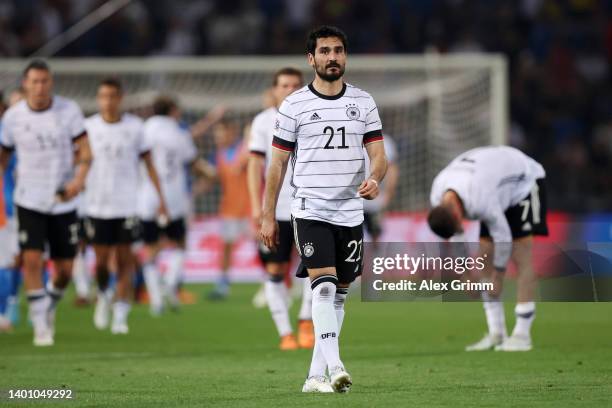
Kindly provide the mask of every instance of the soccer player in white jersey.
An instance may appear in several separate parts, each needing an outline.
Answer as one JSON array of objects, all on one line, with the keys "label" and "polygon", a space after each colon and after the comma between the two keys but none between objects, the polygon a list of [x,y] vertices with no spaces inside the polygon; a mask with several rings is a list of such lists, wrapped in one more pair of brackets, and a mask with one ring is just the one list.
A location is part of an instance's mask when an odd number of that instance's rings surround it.
[{"label": "soccer player in white jersey", "polygon": [[[265,294],[268,305],[281,340],[280,350],[293,350],[299,348],[314,348],[314,340],[311,309],[312,291],[309,284],[304,284],[302,302],[299,314],[298,339],[294,336],[289,317],[288,293],[284,280],[289,271],[292,250],[294,242],[291,221],[291,202],[293,189],[290,184],[292,171],[288,170],[283,181],[276,210],[276,218],[279,224],[279,247],[273,252],[261,244],[259,253],[269,277],[265,284]],[[250,154],[248,165],[248,184],[251,201],[252,217],[258,228],[261,224],[262,206],[261,200],[262,186],[262,172],[272,154],[272,140],[275,120],[278,113],[278,107],[287,96],[303,86],[302,72],[290,66],[277,71],[274,76],[272,91],[276,104],[260,113],[253,120],[249,145]]]},{"label": "soccer player in white jersey", "polygon": [[[214,177],[214,170],[201,159],[197,158],[197,151],[189,131],[182,128],[178,121],[181,113],[177,103],[171,97],[159,96],[153,104],[154,115],[146,121],[144,127],[145,141],[151,148],[154,167],[158,173],[162,191],[166,201],[168,214],[167,219],[158,219],[160,200],[152,182],[147,178],[140,184],[139,195],[139,215],[142,222],[142,236],[145,246],[143,264],[143,273],[149,294],[151,313],[158,316],[162,311],[164,295],[173,307],[178,306],[177,292],[182,273],[185,255],[186,219],[189,209],[190,196],[187,190],[187,186],[185,166],[190,166],[195,173],[210,178]],[[157,264],[157,257],[162,247],[171,249],[166,274],[165,285],[162,284]],[[162,243],[161,238],[166,238]]]},{"label": "soccer player in white jersey", "polygon": [[[388,164],[384,182],[379,186],[380,192],[378,196],[372,200],[363,200],[364,210],[364,226],[374,244],[377,244],[383,231],[382,225],[384,212],[387,209],[395,195],[399,173],[399,166],[397,163],[397,150],[394,140],[386,133],[383,141]],[[369,161],[367,155],[365,165],[369,170]]]},{"label": "soccer player in white jersey", "polygon": [[[14,200],[17,210],[20,248],[22,252],[24,279],[29,305],[29,312],[34,331],[34,345],[39,346],[53,346],[56,306],[69,282],[78,239],[78,228],[75,198],[83,188],[92,159],[84,123],[82,111],[74,101],[52,94],[53,81],[49,66],[44,61],[34,60],[24,69],[22,84],[27,97],[9,109],[4,118],[0,160],[3,170],[14,149],[17,156],[17,183]],[[45,249],[47,245],[55,267],[56,274],[44,290],[42,277]]]},{"label": "soccer player in white jersey", "polygon": [[[378,184],[382,181],[387,167],[383,142],[382,126],[375,102],[369,94],[343,81],[346,61],[346,35],[336,27],[324,26],[310,32],[307,41],[307,57],[316,74],[313,82],[287,97],[280,106],[275,125],[272,156],[267,175],[260,237],[265,245],[273,249],[278,246],[278,225],[275,218],[278,194],[291,156],[293,171],[291,183],[293,187],[292,214],[296,245],[311,282],[313,292],[312,315],[316,340],[308,377],[303,387],[303,392],[348,392],[352,381],[340,358],[338,340],[344,316],[344,303],[350,284],[362,271],[363,217],[362,198],[373,199],[378,195]],[[365,179],[364,156],[364,144],[371,162],[369,179]],[[326,376],[326,368],[329,372],[329,382]]]},{"label": "soccer player in white jersey", "polygon": [[89,137],[91,149],[95,158],[87,179],[84,198],[85,228],[88,240],[93,246],[96,257],[96,274],[98,286],[98,297],[94,314],[94,325],[100,330],[108,328],[110,309],[113,295],[108,286],[110,275],[108,267],[111,255],[114,251],[117,268],[117,280],[112,313],[111,333],[116,334],[127,334],[129,329],[127,322],[130,305],[130,294],[133,275],[135,268],[135,259],[131,246],[139,237],[139,221],[137,217],[138,190],[140,174],[140,161],[144,162],[147,172],[158,198],[158,214],[167,218],[167,211],[158,176],[153,164],[151,153],[151,147],[145,139],[143,121],[135,115],[121,112],[122,86],[118,79],[108,78],[100,82],[97,92],[97,101],[99,113],[88,118],[85,124]]},{"label": "soccer player in white jersey", "polygon": [[[468,352],[493,349],[501,351],[529,351],[532,347],[530,329],[535,316],[534,294],[536,282],[532,266],[532,244],[534,235],[547,235],[546,208],[544,185],[545,171],[541,165],[515,148],[503,146],[473,148],[458,156],[434,179],[431,194],[432,209],[428,217],[428,222],[432,230],[441,237],[447,239],[462,233],[462,219],[480,220],[480,248],[488,255],[485,279],[494,282],[494,291],[482,293],[488,329],[488,333],[478,342],[465,348]],[[515,262],[519,274],[517,282],[517,303],[515,308],[516,322],[512,335],[507,338],[503,304],[499,301],[506,267],[511,258]]]}]

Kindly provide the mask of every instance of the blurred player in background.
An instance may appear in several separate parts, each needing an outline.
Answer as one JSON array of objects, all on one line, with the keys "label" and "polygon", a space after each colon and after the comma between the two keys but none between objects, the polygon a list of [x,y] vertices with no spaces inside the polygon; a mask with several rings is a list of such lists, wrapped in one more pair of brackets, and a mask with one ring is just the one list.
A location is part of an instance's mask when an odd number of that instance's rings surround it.
[{"label": "blurred player in background", "polygon": [[[19,312],[18,293],[21,280],[20,261],[18,244],[17,227],[13,202],[15,183],[16,157],[14,154],[9,161],[7,169],[0,179],[0,194],[2,195],[4,212],[0,209],[0,218],[3,212],[7,221],[0,231],[0,258],[2,258],[0,272],[0,332],[3,327],[8,330],[19,322]],[[20,87],[12,91],[9,95],[9,107],[14,105],[24,98],[24,90]],[[0,95],[0,118],[4,112],[3,100]],[[0,144],[2,140],[2,130],[0,121]]]},{"label": "blurred player in background", "polygon": [[248,149],[240,135],[240,128],[238,123],[232,119],[225,118],[213,127],[214,139],[217,150],[212,161],[216,169],[218,179],[221,185],[221,199],[219,205],[219,214],[222,222],[221,235],[223,242],[223,247],[221,263],[221,275],[209,297],[212,300],[224,299],[229,295],[230,283],[228,274],[235,242],[244,234],[249,231],[249,224],[250,208],[247,178]]},{"label": "blurred player in background", "polygon": [[[292,251],[294,243],[291,222],[291,195],[293,190],[290,184],[292,173],[289,168],[283,181],[279,195],[276,211],[276,218],[279,224],[279,247],[272,251],[260,243],[260,255],[269,278],[265,283],[265,294],[268,305],[281,340],[280,350],[289,350],[314,347],[314,340],[312,320],[312,291],[309,284],[305,284],[299,316],[298,339],[294,336],[289,317],[289,308],[287,288],[284,281],[289,272]],[[248,179],[252,218],[258,230],[261,226],[262,206],[262,174],[272,154],[272,138],[278,107],[287,96],[303,86],[302,72],[294,68],[283,68],[275,73],[272,90],[276,105],[269,108],[258,114],[253,120],[249,145],[250,155],[248,165]]]},{"label": "blurred player in background", "polygon": [[[363,200],[364,212],[364,226],[366,231],[370,236],[373,243],[377,244],[383,231],[383,221],[384,213],[387,209],[395,195],[399,176],[399,167],[396,161],[397,157],[397,149],[394,141],[389,135],[385,134],[383,141],[388,164],[387,172],[384,180],[379,187],[380,191],[379,195],[372,200]],[[368,155],[364,154],[365,158],[366,177],[369,176],[369,172],[370,164]]]},{"label": "blurred player in background", "polygon": [[89,138],[92,152],[95,158],[87,179],[84,198],[85,226],[88,239],[93,246],[96,257],[96,274],[98,290],[94,321],[95,327],[101,330],[108,327],[113,294],[109,287],[110,272],[109,267],[111,255],[114,251],[117,277],[112,310],[111,333],[116,334],[127,334],[133,274],[136,266],[135,258],[131,246],[139,238],[138,201],[138,191],[141,160],[145,165],[147,174],[157,196],[159,216],[167,218],[168,213],[157,173],[154,167],[150,146],[145,139],[143,121],[138,117],[128,113],[121,113],[121,104],[123,96],[122,85],[117,79],[107,78],[98,85],[97,98],[99,113],[87,119],[85,124]]},{"label": "blurred player in background", "polygon": [[[185,259],[186,221],[190,207],[190,195],[187,190],[185,165],[197,174],[206,177],[214,177],[214,170],[203,161],[197,157],[197,150],[193,142],[193,133],[183,128],[179,122],[181,112],[176,100],[167,96],[160,96],[153,103],[154,115],[146,121],[144,126],[145,144],[151,147],[152,160],[161,184],[161,190],[166,201],[168,215],[159,217],[161,202],[151,178],[146,177],[141,180],[139,191],[139,215],[142,222],[142,238],[144,242],[143,260],[143,272],[149,296],[151,312],[155,316],[161,314],[164,304],[164,296],[173,308],[178,307],[178,287],[181,281]],[[163,284],[158,266],[158,255],[161,249],[169,250],[168,267]]]},{"label": "blurred player in background", "polygon": [[[38,346],[51,346],[54,342],[54,334],[56,306],[69,282],[78,239],[78,228],[75,197],[82,191],[92,159],[81,110],[74,101],[52,94],[53,80],[49,68],[45,62],[35,59],[24,70],[22,83],[27,97],[9,109],[4,116],[0,157],[0,163],[5,170],[13,150],[17,156],[17,184],[14,200],[17,210],[19,230],[19,241],[23,259],[24,278],[28,299],[31,319],[34,330],[34,344]],[[47,245],[54,264],[55,275],[44,290],[42,277],[44,262],[44,252]]]},{"label": "blurred player in background", "polygon": [[[293,227],[299,254],[310,278],[313,292],[312,313],[316,338],[310,369],[302,392],[349,392],[352,381],[340,358],[338,339],[344,318],[344,305],[350,284],[361,274],[363,234],[363,199],[374,199],[378,194],[378,186],[385,174],[386,164],[381,123],[375,102],[369,94],[343,81],[346,62],[346,35],[336,27],[323,26],[309,33],[307,44],[308,61],[315,71],[315,77],[312,83],[287,97],[280,106],[275,125],[272,157],[267,176],[260,236],[265,245],[274,250],[279,245],[276,212],[277,199],[290,157],[293,168],[292,184],[296,189],[292,203]],[[369,178],[365,179],[364,144],[371,163]],[[326,368],[329,373],[329,382],[326,375]]]},{"label": "blurred player in background", "polygon": [[[536,280],[532,267],[532,247],[534,235],[548,235],[544,183],[545,171],[541,165],[515,148],[503,146],[474,148],[460,155],[438,174],[432,185],[431,198],[432,209],[428,216],[428,222],[432,230],[441,237],[447,239],[463,232],[462,219],[480,220],[480,238],[481,250],[488,255],[484,279],[494,283],[494,291],[481,293],[489,332],[478,342],[467,347],[467,351],[495,350],[504,351],[529,351],[532,347],[530,331],[535,315],[534,295]],[[505,271],[511,258],[515,262],[519,274],[517,282],[517,303],[515,309],[516,323],[511,336],[507,337],[504,309],[500,299]]]}]

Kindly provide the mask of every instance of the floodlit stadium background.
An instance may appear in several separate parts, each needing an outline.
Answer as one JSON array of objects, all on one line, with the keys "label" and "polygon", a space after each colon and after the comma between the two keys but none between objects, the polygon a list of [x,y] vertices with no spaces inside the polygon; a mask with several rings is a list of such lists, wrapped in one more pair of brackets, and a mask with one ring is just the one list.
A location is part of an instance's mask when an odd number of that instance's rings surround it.
[{"label": "floodlit stadium background", "polygon": [[[478,145],[502,142],[519,148],[545,165],[549,183],[549,200],[555,237],[563,240],[570,220],[583,226],[578,232],[587,241],[605,241],[610,239],[608,210],[612,204],[612,107],[609,65],[612,54],[612,3],[604,1],[561,2],[538,0],[506,1],[309,1],[269,0],[179,1],[9,0],[0,4],[0,87],[6,93],[16,86],[27,57],[34,55],[49,57],[56,79],[56,92],[76,99],[87,114],[95,112],[95,86],[101,77],[116,73],[124,81],[127,89],[126,108],[147,116],[149,104],[157,92],[168,92],[180,98],[187,125],[221,102],[243,127],[263,107],[263,93],[270,84],[271,73],[280,66],[291,65],[303,68],[307,81],[312,75],[303,57],[305,32],[317,21],[339,25],[349,36],[347,80],[370,91],[381,108],[384,130],[397,142],[400,171],[398,190],[387,217],[384,240],[393,241],[433,239],[421,217],[428,204],[428,188],[435,173],[457,153]],[[209,191],[194,194],[194,220],[191,230],[187,280],[207,280],[216,274],[219,248],[217,209],[220,190],[215,186]],[[245,236],[233,258],[235,279],[257,280],[260,276],[253,241]],[[204,158],[214,155],[212,137],[205,136],[198,145]]]}]

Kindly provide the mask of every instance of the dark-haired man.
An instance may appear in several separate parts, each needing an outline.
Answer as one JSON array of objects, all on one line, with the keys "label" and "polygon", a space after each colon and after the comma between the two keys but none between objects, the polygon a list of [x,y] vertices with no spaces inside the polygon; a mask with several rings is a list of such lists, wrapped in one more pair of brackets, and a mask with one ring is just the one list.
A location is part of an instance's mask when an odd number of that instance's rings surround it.
[{"label": "dark-haired man", "polygon": [[[145,141],[151,148],[152,160],[160,180],[161,188],[167,207],[167,217],[158,217],[160,204],[159,196],[151,180],[147,178],[141,181],[138,195],[139,215],[142,222],[142,236],[145,246],[143,264],[143,273],[149,294],[151,314],[157,316],[162,312],[164,295],[174,308],[178,305],[177,291],[183,269],[186,232],[186,218],[188,214],[190,197],[187,191],[185,166],[189,165],[196,173],[205,177],[214,177],[215,173],[213,168],[197,157],[197,150],[192,139],[193,132],[184,129],[179,122],[181,111],[176,101],[170,96],[159,96],[153,103],[154,116],[150,117],[144,124]],[[157,255],[162,248],[160,238],[165,238],[163,247],[171,248],[165,285],[162,284],[157,264]]]},{"label": "dark-haired man", "polygon": [[[262,224],[260,235],[264,244],[273,250],[278,244],[278,226],[275,217],[278,194],[291,156],[293,171],[292,184],[295,189],[292,202],[292,215],[296,245],[310,280],[313,293],[312,315],[316,340],[310,369],[302,392],[348,392],[353,381],[340,360],[338,338],[344,317],[344,304],[350,283],[362,273],[363,209],[362,198],[373,199],[379,194],[378,185],[384,177],[387,165],[383,143],[382,126],[375,102],[369,94],[343,81],[347,54],[347,36],[336,27],[324,26],[310,32],[307,41],[307,59],[315,74],[313,82],[286,98],[279,108],[274,131],[272,159],[267,173]],[[369,178],[365,179],[364,144],[371,163]],[[329,382],[326,376],[326,368],[329,373]]]},{"label": "dark-haired man", "polygon": [[[309,284],[304,284],[302,302],[299,314],[298,339],[294,336],[289,317],[288,294],[284,279],[288,272],[294,242],[291,221],[291,202],[293,189],[290,184],[292,176],[289,169],[283,181],[276,210],[276,218],[279,224],[279,246],[274,252],[261,244],[260,249],[260,256],[265,265],[268,278],[264,285],[265,297],[281,340],[280,350],[293,350],[299,348],[314,348],[314,342],[311,307],[312,291]],[[262,188],[262,173],[272,154],[272,137],[276,117],[278,113],[278,107],[286,97],[303,86],[302,72],[296,68],[286,67],[275,72],[272,87],[272,95],[276,104],[256,115],[253,121],[249,145],[250,155],[248,163],[248,183],[253,221],[259,227],[261,223],[262,207],[261,196]]]},{"label": "dark-haired man", "polygon": [[[17,170],[17,184],[14,197],[18,218],[20,247],[22,252],[24,279],[34,333],[34,346],[53,346],[56,306],[70,280],[73,260],[78,240],[78,228],[75,198],[83,188],[92,159],[81,110],[75,102],[52,93],[53,79],[49,67],[44,61],[34,60],[24,69],[22,83],[26,97],[7,111],[4,118],[0,163],[4,169],[13,150],[18,157]],[[46,290],[43,286],[42,273],[46,246],[55,265],[55,278],[49,281]]]},{"label": "dark-haired man", "polygon": [[121,103],[123,95],[121,83],[117,79],[109,78],[101,81],[98,87],[96,100],[100,112],[87,119],[85,125],[89,136],[92,153],[97,158],[93,163],[87,179],[84,200],[85,228],[88,240],[93,246],[96,256],[96,274],[98,285],[98,292],[93,324],[100,330],[107,329],[113,295],[108,287],[110,275],[108,268],[111,253],[114,252],[117,268],[117,281],[112,308],[112,318],[111,333],[116,334],[128,334],[128,316],[130,308],[130,289],[135,266],[135,261],[131,246],[139,237],[139,221],[137,217],[138,188],[140,175],[140,161],[144,162],[146,170],[156,193],[159,204],[157,211],[161,216],[167,216],[167,211],[159,180],[151,155],[151,147],[145,139],[142,120],[136,116],[121,112]]},{"label": "dark-haired man", "polygon": [[[433,232],[446,240],[463,231],[462,220],[469,219],[480,221],[480,236],[481,250],[488,255],[484,278],[494,282],[495,291],[482,293],[488,329],[488,333],[478,342],[466,347],[466,351],[479,351],[493,349],[500,351],[527,351],[532,348],[530,330],[535,314],[534,292],[535,280],[532,268],[532,243],[534,235],[547,235],[544,183],[545,171],[541,165],[515,148],[504,146],[492,146],[472,149],[460,155],[438,174],[432,185],[431,198],[432,209],[428,216],[428,222]],[[519,274],[517,285],[516,324],[511,336],[507,337],[503,305],[500,301],[504,272],[511,257],[517,266]]]}]

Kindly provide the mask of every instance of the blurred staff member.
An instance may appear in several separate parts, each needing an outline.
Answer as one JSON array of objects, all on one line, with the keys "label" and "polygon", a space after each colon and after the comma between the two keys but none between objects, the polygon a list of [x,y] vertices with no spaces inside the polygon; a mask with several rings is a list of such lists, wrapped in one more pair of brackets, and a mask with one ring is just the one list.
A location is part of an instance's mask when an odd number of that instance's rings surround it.
[{"label": "blurred staff member", "polygon": [[223,119],[213,127],[216,151],[213,161],[221,187],[221,199],[219,205],[219,214],[222,223],[221,234],[223,245],[221,264],[221,274],[213,290],[209,295],[210,300],[218,300],[226,298],[229,293],[229,270],[235,242],[244,234],[248,232],[249,226],[250,206],[247,181],[248,148],[240,136],[240,128],[237,122],[231,119]]}]

